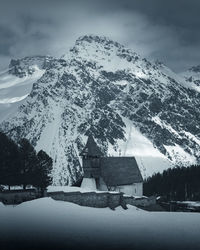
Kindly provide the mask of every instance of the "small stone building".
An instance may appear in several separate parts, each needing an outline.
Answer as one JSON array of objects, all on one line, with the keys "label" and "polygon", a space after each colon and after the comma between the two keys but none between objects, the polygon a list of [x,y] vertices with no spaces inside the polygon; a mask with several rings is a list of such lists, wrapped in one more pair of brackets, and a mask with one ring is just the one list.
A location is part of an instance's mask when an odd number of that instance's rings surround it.
[{"label": "small stone building", "polygon": [[105,157],[99,148],[91,135],[89,135],[86,145],[80,155],[82,156],[84,176],[81,187],[88,188],[95,190],[106,191],[117,191],[122,192],[128,195],[139,196],[143,196],[143,179],[137,163],[135,157]]}]

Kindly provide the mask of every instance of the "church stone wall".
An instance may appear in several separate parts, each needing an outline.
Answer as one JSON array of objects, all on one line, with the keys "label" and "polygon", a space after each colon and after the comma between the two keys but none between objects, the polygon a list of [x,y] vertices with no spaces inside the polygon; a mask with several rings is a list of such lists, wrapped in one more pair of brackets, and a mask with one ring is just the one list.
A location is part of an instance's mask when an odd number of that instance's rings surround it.
[{"label": "church stone wall", "polygon": [[121,195],[119,193],[115,198],[114,196],[110,198],[107,192],[103,193],[105,192],[100,193],[92,192],[80,193],[82,192],[67,192],[69,193],[61,192],[54,192],[46,194],[56,200],[60,200],[65,201],[72,202],[79,205],[84,206],[94,207],[101,208],[109,207],[110,206],[115,207],[119,205],[119,198],[116,197]]},{"label": "church stone wall", "polygon": [[137,198],[125,196],[124,199],[126,203],[126,204],[135,205],[133,206],[147,207],[153,205],[157,204],[156,203],[156,199],[155,197],[151,197],[145,198],[146,197]]},{"label": "church stone wall", "polygon": [[121,206],[125,209],[127,204],[128,204],[136,206],[145,207],[155,204],[156,204],[156,202],[155,198],[145,198],[147,197],[136,198],[132,196],[126,196],[121,193],[103,192],[99,193],[95,192],[88,192],[84,193],[78,192],[68,192],[66,193],[62,191],[60,192],[49,192],[48,191],[47,196],[51,197],[56,200],[59,200],[71,202],[82,206],[94,207],[99,208],[103,208],[108,207],[112,209],[117,208],[115,207]]},{"label": "church stone wall", "polygon": [[40,194],[36,191],[38,190],[32,189],[28,189],[24,190],[18,190],[4,191],[0,192],[0,202],[3,202],[5,204],[17,204],[22,203],[22,202],[31,200],[40,197]]}]

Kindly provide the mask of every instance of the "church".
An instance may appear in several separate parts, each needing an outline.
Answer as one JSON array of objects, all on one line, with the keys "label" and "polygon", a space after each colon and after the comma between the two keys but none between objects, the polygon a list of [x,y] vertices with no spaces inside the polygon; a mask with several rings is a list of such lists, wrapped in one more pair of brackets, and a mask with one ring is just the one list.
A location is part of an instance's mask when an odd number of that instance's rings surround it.
[{"label": "church", "polygon": [[114,157],[105,157],[97,145],[92,135],[89,135],[87,142],[84,148],[81,153],[84,175],[81,187],[85,188],[89,188],[93,190],[106,191],[113,191],[122,192],[127,195],[138,196],[143,196],[143,179],[136,160],[135,157],[120,157],[122,156]]}]

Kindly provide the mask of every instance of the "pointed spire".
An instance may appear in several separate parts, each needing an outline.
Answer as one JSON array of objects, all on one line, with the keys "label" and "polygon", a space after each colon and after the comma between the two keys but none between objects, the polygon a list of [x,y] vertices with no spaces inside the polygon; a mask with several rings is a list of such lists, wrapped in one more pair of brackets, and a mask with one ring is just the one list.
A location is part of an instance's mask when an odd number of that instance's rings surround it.
[{"label": "pointed spire", "polygon": [[84,148],[80,154],[80,156],[85,156],[98,157],[103,156],[103,154],[97,145],[91,133],[90,133],[88,137],[87,143],[86,144]]}]

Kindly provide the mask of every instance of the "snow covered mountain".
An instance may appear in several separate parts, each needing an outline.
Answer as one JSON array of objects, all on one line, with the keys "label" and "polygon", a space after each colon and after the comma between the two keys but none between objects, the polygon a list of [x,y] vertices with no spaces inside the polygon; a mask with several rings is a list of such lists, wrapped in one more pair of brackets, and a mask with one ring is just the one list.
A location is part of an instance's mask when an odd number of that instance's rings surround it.
[{"label": "snow covered mountain", "polygon": [[48,56],[36,56],[32,57],[28,57],[18,60],[11,60],[9,68],[0,73],[0,122],[6,119],[16,112],[18,107],[20,106],[31,91],[33,83],[37,81],[41,77],[45,71],[47,67],[48,63],[52,58]]},{"label": "snow covered mountain", "polygon": [[185,72],[183,72],[180,74],[186,81],[187,82],[192,86],[198,91],[200,92],[200,65],[196,65],[198,66],[194,66],[189,69]]},{"label": "snow covered mountain", "polygon": [[[86,140],[88,132],[92,132],[103,152],[113,155],[135,155],[144,177],[150,175],[156,171],[160,171],[174,164],[192,164],[198,161],[200,154],[200,94],[196,86],[189,84],[183,77],[176,74],[164,65],[160,63],[154,63],[142,58],[138,54],[107,38],[91,35],[87,35],[76,40],[75,45],[68,53],[59,59],[49,58],[43,64],[37,63],[37,59],[33,58],[26,63],[23,58],[23,68],[18,71],[18,65],[22,65],[20,61],[11,61],[11,68],[7,77],[11,77],[15,74],[20,83],[12,84],[16,89],[26,77],[31,78],[37,73],[42,74],[27,86],[33,84],[29,95],[23,101],[15,113],[9,114],[9,118],[3,119],[0,128],[17,141],[20,138],[25,137],[30,140],[37,150],[44,149],[54,160],[53,176],[54,184],[72,184],[82,173],[79,154]],[[10,81],[4,83],[1,76],[0,88],[5,85],[8,92]]]}]

